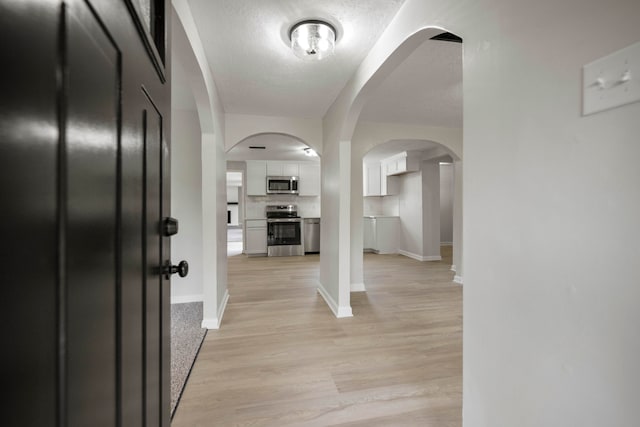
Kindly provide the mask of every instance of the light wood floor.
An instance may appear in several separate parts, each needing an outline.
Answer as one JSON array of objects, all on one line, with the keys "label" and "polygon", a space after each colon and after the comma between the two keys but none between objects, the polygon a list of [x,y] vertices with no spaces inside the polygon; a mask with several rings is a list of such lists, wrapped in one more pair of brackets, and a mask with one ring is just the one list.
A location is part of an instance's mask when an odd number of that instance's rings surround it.
[{"label": "light wood floor", "polygon": [[209,331],[192,372],[171,427],[222,426],[460,426],[462,401],[462,288],[452,282],[450,248],[443,247],[443,262],[420,262],[398,255],[365,255],[365,273],[366,293],[352,293],[353,318],[336,319],[316,290],[319,266],[319,256],[275,258],[247,258],[242,255],[229,258],[229,291],[231,295],[220,331]]}]

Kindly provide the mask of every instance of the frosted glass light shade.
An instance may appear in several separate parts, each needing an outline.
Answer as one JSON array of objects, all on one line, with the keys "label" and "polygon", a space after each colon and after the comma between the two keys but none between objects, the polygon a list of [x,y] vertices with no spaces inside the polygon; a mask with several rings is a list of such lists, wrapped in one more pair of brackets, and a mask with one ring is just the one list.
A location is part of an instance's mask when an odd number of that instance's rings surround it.
[{"label": "frosted glass light shade", "polygon": [[336,35],[335,29],[329,24],[323,21],[311,20],[303,21],[293,26],[290,31],[291,47],[296,56],[306,60],[319,60],[331,55],[334,50]]}]

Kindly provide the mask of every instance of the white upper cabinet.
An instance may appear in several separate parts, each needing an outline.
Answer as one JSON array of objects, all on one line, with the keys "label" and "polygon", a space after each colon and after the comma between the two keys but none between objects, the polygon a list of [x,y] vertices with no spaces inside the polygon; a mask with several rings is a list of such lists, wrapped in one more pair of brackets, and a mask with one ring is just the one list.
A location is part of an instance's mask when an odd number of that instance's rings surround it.
[{"label": "white upper cabinet", "polygon": [[320,164],[308,162],[299,164],[299,196],[320,196],[321,186]]},{"label": "white upper cabinet", "polygon": [[267,176],[294,176],[299,177],[299,196],[320,196],[320,164],[313,162],[304,162],[298,163],[274,161],[247,160],[246,182],[246,196],[266,196],[266,180]]},{"label": "white upper cabinet", "polygon": [[363,164],[363,184],[364,182],[363,194],[365,197],[370,196],[381,196],[381,167],[379,162]]},{"label": "white upper cabinet", "polygon": [[399,192],[400,185],[398,176],[389,176],[381,175],[381,190],[380,195],[382,196],[397,195]]},{"label": "white upper cabinet", "polygon": [[249,196],[266,196],[267,161],[262,161],[253,160],[251,161],[246,161],[247,168],[246,175],[246,194]]},{"label": "white upper cabinet", "polygon": [[385,196],[398,194],[399,190],[399,182],[397,177],[393,176],[387,176],[386,169],[384,169],[386,165],[380,162],[374,162],[363,165],[363,194],[365,197],[370,196]]},{"label": "white upper cabinet", "polygon": [[421,159],[419,153],[409,151],[405,151],[385,159],[381,162],[385,175],[397,175],[420,170],[420,165]]},{"label": "white upper cabinet", "polygon": [[298,163],[285,162],[275,161],[267,161],[267,176],[300,176],[300,169]]}]

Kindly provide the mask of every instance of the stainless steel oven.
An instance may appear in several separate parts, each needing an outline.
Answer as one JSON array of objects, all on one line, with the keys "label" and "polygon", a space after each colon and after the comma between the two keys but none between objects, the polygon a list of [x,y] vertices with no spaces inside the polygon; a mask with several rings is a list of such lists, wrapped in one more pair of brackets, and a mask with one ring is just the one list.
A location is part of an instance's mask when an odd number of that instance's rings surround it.
[{"label": "stainless steel oven", "polygon": [[283,256],[304,255],[304,248],[302,242],[302,235],[301,218],[297,216],[296,205],[277,205],[273,206],[267,206],[266,210],[267,222],[267,256]]}]

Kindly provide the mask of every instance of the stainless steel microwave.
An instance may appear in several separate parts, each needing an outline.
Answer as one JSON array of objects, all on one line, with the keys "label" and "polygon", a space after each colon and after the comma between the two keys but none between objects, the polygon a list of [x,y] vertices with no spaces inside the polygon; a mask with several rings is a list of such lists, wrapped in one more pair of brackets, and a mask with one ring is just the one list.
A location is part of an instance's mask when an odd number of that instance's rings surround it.
[{"label": "stainless steel microwave", "polygon": [[266,190],[267,194],[298,194],[298,177],[294,176],[268,176]]}]

